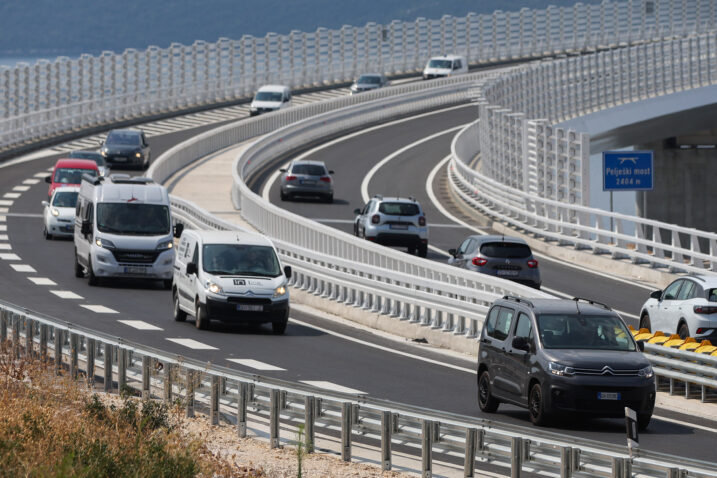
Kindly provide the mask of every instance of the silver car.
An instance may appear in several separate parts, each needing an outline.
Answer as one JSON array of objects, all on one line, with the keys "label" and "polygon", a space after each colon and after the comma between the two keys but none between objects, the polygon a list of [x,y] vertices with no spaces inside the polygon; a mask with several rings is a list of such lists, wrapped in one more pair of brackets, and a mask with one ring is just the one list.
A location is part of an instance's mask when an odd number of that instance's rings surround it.
[{"label": "silver car", "polygon": [[528,244],[523,240],[519,238],[494,235],[472,235],[465,239],[457,249],[450,249],[448,263],[455,266],[478,272],[512,280],[539,289],[541,285],[541,280],[538,262],[534,257]]},{"label": "silver car", "polygon": [[334,171],[328,170],[323,161],[309,161],[299,160],[291,162],[288,168],[279,170],[282,172],[280,187],[281,201],[290,200],[298,196],[309,196],[318,197],[329,203],[333,202],[334,187],[332,175]]},{"label": "silver car", "polygon": [[374,90],[391,84],[385,75],[377,73],[368,73],[360,76],[350,87],[350,94],[355,94],[360,92]]},{"label": "silver car", "polygon": [[428,245],[428,229],[425,215],[420,204],[414,198],[385,197],[376,194],[362,209],[355,209],[354,234],[359,237],[384,245],[391,246],[407,247],[409,253],[413,254],[417,252],[420,257],[426,257]]}]

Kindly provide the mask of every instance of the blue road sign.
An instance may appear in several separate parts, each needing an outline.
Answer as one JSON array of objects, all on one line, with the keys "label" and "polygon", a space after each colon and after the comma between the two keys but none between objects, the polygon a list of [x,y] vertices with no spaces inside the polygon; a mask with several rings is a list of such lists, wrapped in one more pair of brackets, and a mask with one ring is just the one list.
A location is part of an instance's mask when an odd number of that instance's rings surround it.
[{"label": "blue road sign", "polygon": [[654,169],[653,164],[653,151],[605,151],[603,154],[603,191],[624,190],[652,190]]}]

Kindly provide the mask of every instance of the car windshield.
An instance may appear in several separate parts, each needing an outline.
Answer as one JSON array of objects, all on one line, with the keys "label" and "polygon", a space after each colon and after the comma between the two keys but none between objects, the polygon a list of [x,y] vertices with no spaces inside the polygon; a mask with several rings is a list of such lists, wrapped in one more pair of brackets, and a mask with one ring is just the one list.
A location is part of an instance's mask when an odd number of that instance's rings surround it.
[{"label": "car windshield", "polygon": [[72,151],[69,156],[70,158],[85,159],[93,160],[98,166],[105,166],[105,161],[101,154],[97,152],[89,151]]},{"label": "car windshield", "polygon": [[166,205],[127,203],[98,203],[97,208],[97,228],[101,232],[124,235],[165,235],[170,233],[170,220],[169,209]]},{"label": "car windshield", "polygon": [[450,60],[443,60],[433,59],[429,61],[428,67],[430,68],[451,69],[452,67],[452,61]]},{"label": "car windshield", "polygon": [[386,214],[392,215],[409,216],[414,216],[419,214],[419,209],[418,205],[414,203],[398,202],[382,202],[379,206],[379,212]]},{"label": "car windshield", "polygon": [[130,145],[140,145],[140,135],[136,133],[124,132],[118,132],[110,132],[106,139],[105,144]]},{"label": "car windshield", "polygon": [[524,244],[505,242],[492,242],[483,244],[480,249],[481,254],[487,257],[492,257],[504,259],[521,259],[531,257],[531,252],[530,247]]},{"label": "car windshield", "polygon": [[358,79],[357,83],[362,84],[379,84],[380,82],[380,77],[375,75],[363,75]]},{"label": "car windshield", "polygon": [[77,168],[60,168],[55,171],[54,180],[55,183],[68,184],[80,184],[82,179],[82,174],[88,174],[94,177],[98,176],[98,171],[93,169]]},{"label": "car windshield", "polygon": [[273,248],[269,246],[236,244],[205,244],[202,249],[202,265],[205,272],[216,275],[241,275],[271,277],[278,277],[281,273],[280,265]]},{"label": "car windshield", "polygon": [[308,164],[295,164],[291,169],[292,174],[301,174],[315,176],[322,176],[326,174],[326,170],[324,166],[320,165]]},{"label": "car windshield", "polygon": [[546,349],[584,349],[634,351],[635,347],[634,342],[629,338],[631,334],[626,328],[624,324],[618,317],[610,315],[588,315],[576,313],[572,314],[546,314],[537,316],[537,322],[540,340]]},{"label": "car windshield", "polygon": [[78,194],[78,192],[74,191],[63,191],[60,189],[58,189],[53,198],[52,205],[56,207],[69,207],[74,208],[76,205]]},{"label": "car windshield", "polygon": [[255,99],[257,101],[278,102],[282,102],[282,93],[278,92],[257,92]]}]

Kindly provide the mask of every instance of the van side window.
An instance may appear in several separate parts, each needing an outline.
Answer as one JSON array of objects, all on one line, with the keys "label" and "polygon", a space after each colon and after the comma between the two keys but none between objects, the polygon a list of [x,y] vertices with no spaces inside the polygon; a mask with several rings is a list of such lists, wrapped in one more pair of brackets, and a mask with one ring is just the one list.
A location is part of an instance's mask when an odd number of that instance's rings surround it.
[{"label": "van side window", "polygon": [[460,59],[456,59],[455,61],[454,59],[453,70],[456,70],[462,68],[462,63]]},{"label": "van side window", "polygon": [[485,329],[487,334],[492,337],[497,322],[498,314],[499,316],[500,307],[497,306],[492,308],[489,312],[485,325]]},{"label": "van side window", "polygon": [[87,206],[85,213],[84,219],[90,223],[91,224],[93,224],[93,203],[89,203]]},{"label": "van side window", "polygon": [[198,265],[198,245],[195,245],[192,259],[192,262]]},{"label": "van side window", "polygon": [[81,215],[81,211],[83,202],[79,198],[76,203],[76,207],[75,214],[77,217],[82,217]]},{"label": "van side window", "polygon": [[[494,309],[498,309],[497,316],[494,320],[494,327],[487,329],[488,335],[498,340],[504,341],[508,337],[511,327],[514,315],[514,310],[504,307],[497,307]],[[491,314],[493,314],[493,310],[491,310]]]},{"label": "van side window", "polygon": [[514,337],[522,337],[526,338],[531,343],[533,339],[533,332],[531,323],[530,319],[527,314],[521,312],[518,317],[515,330]]},{"label": "van side window", "polygon": [[178,254],[180,257],[184,257],[186,253],[187,246],[187,242],[188,242],[186,238],[182,238],[179,245],[178,250]]}]

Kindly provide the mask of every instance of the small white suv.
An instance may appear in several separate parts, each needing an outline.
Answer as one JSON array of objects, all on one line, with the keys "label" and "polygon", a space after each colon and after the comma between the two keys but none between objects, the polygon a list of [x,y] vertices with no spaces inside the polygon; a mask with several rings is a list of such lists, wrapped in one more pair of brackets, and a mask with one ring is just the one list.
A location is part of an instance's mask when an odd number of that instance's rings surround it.
[{"label": "small white suv", "polygon": [[289,313],[289,295],[287,281],[291,276],[291,267],[282,268],[273,244],[265,237],[257,234],[235,231],[212,231],[183,229],[177,249],[174,270],[173,290],[174,320],[182,322],[190,314],[195,316],[195,324],[198,329],[207,329],[211,319],[239,323],[272,323],[273,334],[283,334],[287,325]]},{"label": "small white suv", "polygon": [[407,247],[409,253],[413,254],[417,252],[420,257],[426,257],[428,245],[428,228],[425,215],[420,204],[414,198],[384,197],[376,195],[361,209],[355,209],[354,234],[359,237],[387,246]]},{"label": "small white suv", "polygon": [[292,106],[292,100],[290,88],[284,85],[264,85],[258,89],[250,106],[250,116],[260,115],[258,114],[279,110]]},{"label": "small white suv", "polygon": [[717,276],[713,275],[700,274],[681,277],[670,284],[663,290],[654,291],[642,307],[640,315],[640,328],[645,328],[651,331],[661,331],[667,334],[677,333],[682,338],[693,337],[698,341],[707,339],[717,344]]},{"label": "small white suv", "polygon": [[468,65],[465,57],[456,55],[444,55],[430,58],[423,71],[423,80],[453,76],[460,74],[468,73]]}]

